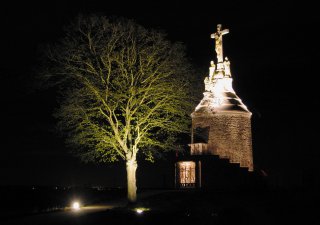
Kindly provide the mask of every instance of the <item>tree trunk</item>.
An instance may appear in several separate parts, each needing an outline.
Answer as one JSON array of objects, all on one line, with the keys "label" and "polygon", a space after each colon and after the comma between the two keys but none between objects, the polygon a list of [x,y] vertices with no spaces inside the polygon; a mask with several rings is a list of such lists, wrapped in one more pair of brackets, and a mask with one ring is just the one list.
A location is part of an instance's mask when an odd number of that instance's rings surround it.
[{"label": "tree trunk", "polygon": [[137,198],[136,194],[137,190],[136,181],[136,177],[137,163],[136,159],[131,159],[126,162],[127,180],[127,197],[129,202],[132,203],[136,202]]}]

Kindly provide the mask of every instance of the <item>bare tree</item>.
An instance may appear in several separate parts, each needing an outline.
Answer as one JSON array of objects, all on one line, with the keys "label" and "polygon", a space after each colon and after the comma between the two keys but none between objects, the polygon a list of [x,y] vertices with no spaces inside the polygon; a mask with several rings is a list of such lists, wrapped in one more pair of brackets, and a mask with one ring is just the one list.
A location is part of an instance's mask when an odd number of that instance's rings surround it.
[{"label": "bare tree", "polygon": [[171,150],[175,148],[177,134],[188,131],[190,107],[189,83],[190,69],[186,59],[182,45],[178,43],[173,44],[168,41],[163,33],[146,29],[132,21],[124,20],[111,20],[104,17],[92,16],[90,17],[78,17],[66,30],[65,37],[57,44],[49,46],[46,51],[47,61],[44,65],[46,69],[41,73],[47,82],[58,84],[61,89],[62,100],[60,107],[55,114],[58,119],[58,126],[66,136],[66,142],[74,147],[74,153],[85,161],[113,162],[121,159],[126,162],[128,199],[131,203],[136,201],[136,184],[137,154],[144,154],[147,160],[153,161],[155,153],[165,150]]}]

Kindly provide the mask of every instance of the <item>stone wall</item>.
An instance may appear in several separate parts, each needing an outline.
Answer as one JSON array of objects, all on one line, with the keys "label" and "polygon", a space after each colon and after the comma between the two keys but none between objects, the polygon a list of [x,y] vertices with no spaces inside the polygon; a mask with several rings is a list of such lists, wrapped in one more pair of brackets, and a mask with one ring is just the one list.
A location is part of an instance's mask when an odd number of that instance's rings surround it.
[{"label": "stone wall", "polygon": [[251,124],[251,113],[247,112],[218,112],[213,114],[204,116],[199,116],[193,117],[192,124],[193,122],[193,130],[199,127],[210,127],[209,133],[208,146],[208,150],[212,155],[217,155],[221,158],[225,158],[229,159],[231,163],[239,163],[241,167],[247,167],[249,171],[253,171],[252,147]]}]

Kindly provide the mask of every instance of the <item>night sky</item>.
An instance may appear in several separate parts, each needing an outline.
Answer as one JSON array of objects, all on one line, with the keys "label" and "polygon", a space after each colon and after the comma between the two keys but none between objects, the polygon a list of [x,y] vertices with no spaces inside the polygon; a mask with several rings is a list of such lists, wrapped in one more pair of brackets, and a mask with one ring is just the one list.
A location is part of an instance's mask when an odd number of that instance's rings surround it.
[{"label": "night sky", "polygon": [[[37,51],[43,44],[56,42],[63,34],[63,26],[80,13],[84,14],[97,13],[108,16],[114,15],[129,18],[148,28],[156,28],[166,32],[170,40],[183,42],[186,46],[188,56],[203,78],[208,72],[209,62],[215,58],[214,43],[209,34],[216,32],[216,24],[222,23],[224,28],[230,28],[230,33],[224,37],[224,55],[230,59],[235,91],[253,114],[253,140],[254,162],[257,170],[264,170],[274,183],[291,187],[299,184],[309,188],[320,183],[319,122],[317,107],[319,107],[319,72],[315,69],[319,64],[319,45],[320,13],[314,5],[305,1],[298,4],[267,1],[257,4],[227,1],[194,1],[190,4],[183,1],[128,3],[121,1],[91,1],[87,0],[71,1],[36,2],[28,1],[23,3],[15,2],[1,6],[0,20],[1,26],[0,74],[1,84],[1,124],[0,185],[80,185],[87,184],[111,186],[123,186],[125,181],[125,172],[123,162],[107,165],[85,165],[69,154],[61,138],[54,133],[54,120],[51,115],[57,105],[56,97],[52,91],[38,91],[33,88],[34,72],[37,67]],[[140,181],[142,185],[160,184],[165,172],[160,171],[167,165],[162,161],[158,164],[145,163],[138,168]],[[160,181],[154,183],[156,176]],[[153,177],[152,172],[158,175]]]}]

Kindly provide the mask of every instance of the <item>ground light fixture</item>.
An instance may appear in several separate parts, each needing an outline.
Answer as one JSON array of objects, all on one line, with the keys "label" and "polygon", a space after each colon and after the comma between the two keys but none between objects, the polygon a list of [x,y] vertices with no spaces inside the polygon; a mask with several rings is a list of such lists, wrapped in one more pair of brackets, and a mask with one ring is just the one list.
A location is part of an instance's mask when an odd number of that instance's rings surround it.
[{"label": "ground light fixture", "polygon": [[142,214],[144,211],[143,210],[139,208],[140,209],[136,209],[136,211],[138,214]]},{"label": "ground light fixture", "polygon": [[72,206],[71,206],[73,210],[79,210],[80,208],[80,203],[78,201],[74,201],[72,204]]},{"label": "ground light fixture", "polygon": [[141,215],[142,214],[146,211],[149,211],[151,209],[149,208],[140,207],[138,208],[134,208],[134,210],[136,213]]}]

